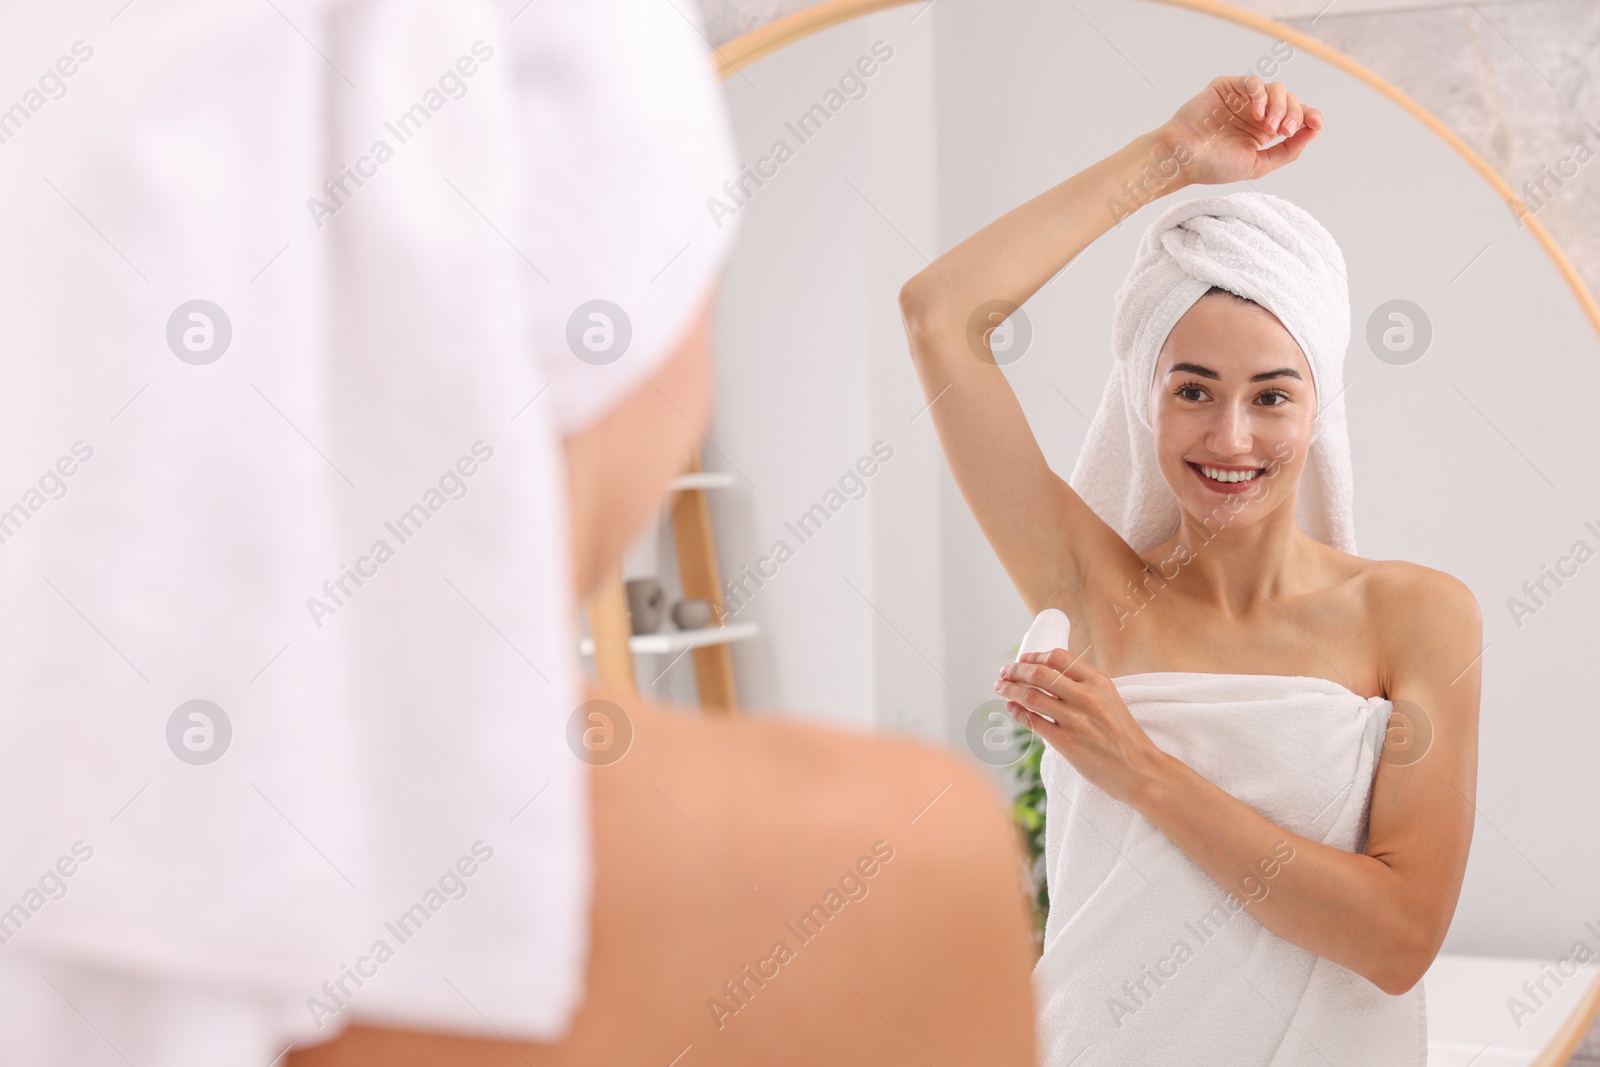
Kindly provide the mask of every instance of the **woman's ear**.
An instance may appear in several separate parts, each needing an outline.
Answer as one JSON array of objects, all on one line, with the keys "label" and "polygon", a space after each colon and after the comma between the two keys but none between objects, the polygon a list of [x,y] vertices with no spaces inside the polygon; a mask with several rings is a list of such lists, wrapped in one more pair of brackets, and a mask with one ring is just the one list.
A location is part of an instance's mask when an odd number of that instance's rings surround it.
[{"label": "woman's ear", "polygon": [[575,604],[582,604],[598,589],[606,573],[621,563],[625,552],[659,510],[668,485],[683,469],[709,420],[711,404],[710,328],[717,292],[715,285],[677,346],[653,375],[592,425],[563,439],[569,515]]}]

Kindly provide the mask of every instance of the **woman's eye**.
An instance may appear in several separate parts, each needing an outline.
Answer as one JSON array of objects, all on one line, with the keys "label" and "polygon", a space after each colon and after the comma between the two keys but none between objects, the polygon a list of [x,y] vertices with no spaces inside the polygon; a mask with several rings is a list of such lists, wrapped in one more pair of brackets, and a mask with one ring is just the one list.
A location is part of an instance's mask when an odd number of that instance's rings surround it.
[{"label": "woman's eye", "polygon": [[[1198,400],[1204,393],[1198,386],[1192,385],[1181,386],[1177,394],[1182,398],[1188,400]],[[1200,396],[1194,396],[1189,394],[1200,394]]]},{"label": "woman's eye", "polygon": [[1269,398],[1278,398],[1275,402],[1263,405],[1266,406],[1280,406],[1284,403],[1287,403],[1289,399],[1286,393],[1276,391],[1263,394],[1262,399],[1265,400]]}]

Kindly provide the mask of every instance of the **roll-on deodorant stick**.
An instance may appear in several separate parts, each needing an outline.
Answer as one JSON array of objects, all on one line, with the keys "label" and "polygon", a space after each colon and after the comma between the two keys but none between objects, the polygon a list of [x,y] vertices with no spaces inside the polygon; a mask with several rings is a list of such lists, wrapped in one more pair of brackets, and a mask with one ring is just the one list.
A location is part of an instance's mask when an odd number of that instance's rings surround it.
[{"label": "roll-on deodorant stick", "polygon": [[1064,649],[1068,647],[1070,623],[1064,612],[1054,608],[1046,608],[1036,616],[1023,638],[1018,652],[1017,661],[1026,653],[1047,652],[1057,648]]},{"label": "roll-on deodorant stick", "polygon": [[1054,608],[1046,608],[1036,616],[1022,640],[1018,654],[1019,661],[1023,654],[1037,652],[1047,652],[1057,648],[1066,649],[1068,645],[1070,624],[1064,612]]}]

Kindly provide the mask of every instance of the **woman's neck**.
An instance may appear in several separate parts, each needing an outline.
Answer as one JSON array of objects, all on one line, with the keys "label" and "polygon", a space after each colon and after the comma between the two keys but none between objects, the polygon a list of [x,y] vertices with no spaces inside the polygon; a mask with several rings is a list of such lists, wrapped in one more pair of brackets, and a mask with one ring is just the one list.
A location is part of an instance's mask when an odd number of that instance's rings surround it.
[{"label": "woman's neck", "polygon": [[1145,556],[1165,579],[1181,587],[1189,598],[1211,605],[1225,617],[1246,614],[1264,596],[1269,602],[1307,592],[1316,584],[1310,568],[1320,546],[1297,526],[1293,506],[1281,506],[1248,527],[1228,526],[1210,527],[1184,511],[1178,532]]}]

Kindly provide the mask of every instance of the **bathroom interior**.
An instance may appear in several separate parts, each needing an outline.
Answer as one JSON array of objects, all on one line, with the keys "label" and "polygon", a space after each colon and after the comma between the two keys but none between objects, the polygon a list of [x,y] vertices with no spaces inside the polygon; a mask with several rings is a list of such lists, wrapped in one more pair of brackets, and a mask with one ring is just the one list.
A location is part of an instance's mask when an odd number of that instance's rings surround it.
[{"label": "bathroom interior", "polygon": [[[1343,386],[1353,456],[1356,527],[1366,559],[1406,559],[1458,576],[1476,595],[1484,616],[1479,765],[1471,855],[1456,913],[1438,960],[1426,977],[1430,1063],[1437,1067],[1600,1064],[1600,720],[1588,674],[1600,634],[1600,423],[1591,416],[1593,367],[1600,365],[1600,309],[1565,247],[1541,218],[1545,204],[1391,80],[1308,32],[1306,18],[1283,22],[1220,4],[1075,0],[937,0],[937,3],[829,2],[767,21],[724,15],[708,3],[709,24],[744,30],[716,43],[741,169],[723,188],[706,190],[707,213],[740,231],[716,312],[715,394],[696,469],[685,472],[657,524],[631,548],[609,606],[590,604],[586,650],[625,624],[626,652],[605,638],[602,669],[644,693],[718,715],[796,714],[846,730],[903,733],[971,755],[1016,800],[1019,833],[1042,814],[1036,795],[1036,763],[1008,749],[1006,760],[973,739],[1005,720],[991,687],[997,668],[1013,659],[1031,618],[950,477],[906,344],[896,293],[946,249],[990,220],[1125,144],[1131,130],[1150,127],[1220,72],[1283,80],[1327,117],[1320,139],[1302,162],[1259,180],[1204,192],[1257,188],[1308,208],[1337,237],[1347,263],[1352,318]],[[1111,368],[1111,309],[1140,235],[1156,207],[1131,213],[1072,262],[995,332],[995,352],[1053,468],[1071,470]]]}]

